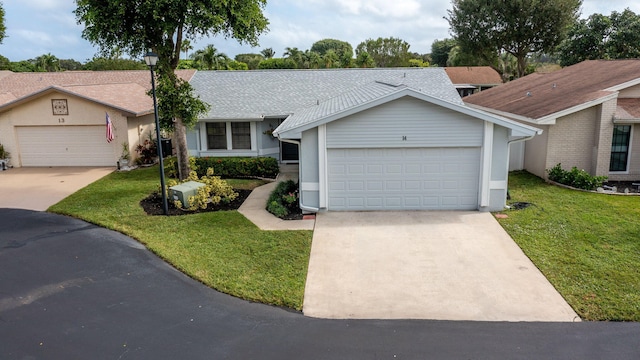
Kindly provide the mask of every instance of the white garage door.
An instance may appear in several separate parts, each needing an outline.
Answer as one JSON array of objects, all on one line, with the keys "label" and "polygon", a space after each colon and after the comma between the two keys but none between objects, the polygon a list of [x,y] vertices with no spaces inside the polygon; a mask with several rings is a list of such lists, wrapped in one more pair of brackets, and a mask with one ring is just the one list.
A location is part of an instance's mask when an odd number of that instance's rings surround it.
[{"label": "white garage door", "polygon": [[478,208],[478,196],[480,161],[480,148],[439,148],[371,149],[328,149],[328,209],[333,210],[403,210],[407,209],[424,210],[474,210]]},{"label": "white garage door", "polygon": [[16,127],[22,166],[115,166],[115,161],[113,145],[106,142],[105,126],[45,126],[41,127]]}]

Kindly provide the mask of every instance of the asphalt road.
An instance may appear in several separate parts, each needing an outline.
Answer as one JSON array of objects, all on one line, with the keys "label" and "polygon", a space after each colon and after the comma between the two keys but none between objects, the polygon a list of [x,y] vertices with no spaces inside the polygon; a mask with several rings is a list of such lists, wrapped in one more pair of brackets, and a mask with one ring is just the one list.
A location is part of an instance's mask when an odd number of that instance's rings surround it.
[{"label": "asphalt road", "polygon": [[41,212],[0,208],[0,359],[636,359],[640,358],[640,324],[599,322],[565,323],[509,323],[407,320],[326,320],[307,318],[299,313],[239,300],[210,289],[178,272],[128,237],[75,219]]}]

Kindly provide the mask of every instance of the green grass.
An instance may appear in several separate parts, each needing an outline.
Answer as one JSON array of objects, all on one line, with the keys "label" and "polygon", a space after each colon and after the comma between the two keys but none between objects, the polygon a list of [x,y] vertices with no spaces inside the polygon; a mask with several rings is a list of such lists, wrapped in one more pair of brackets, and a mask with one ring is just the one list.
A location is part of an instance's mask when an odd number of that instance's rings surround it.
[{"label": "green grass", "polygon": [[640,321],[640,196],[619,196],[590,193],[562,188],[544,183],[541,179],[523,171],[510,174],[509,185],[512,202],[529,202],[536,205],[525,209],[504,211],[510,217],[498,220],[516,242],[576,311],[580,317],[586,320]]},{"label": "green grass", "polygon": [[[140,241],[149,249],[183,272],[211,287],[239,298],[301,310],[312,236],[312,231],[262,231],[236,211],[225,211],[194,214],[183,216],[148,216],[139,204],[141,200],[160,188],[158,166],[127,172],[116,172],[84,188],[48,209],[52,212],[72,216],[125,234]],[[251,189],[264,183],[259,180],[228,180],[234,188]]]}]

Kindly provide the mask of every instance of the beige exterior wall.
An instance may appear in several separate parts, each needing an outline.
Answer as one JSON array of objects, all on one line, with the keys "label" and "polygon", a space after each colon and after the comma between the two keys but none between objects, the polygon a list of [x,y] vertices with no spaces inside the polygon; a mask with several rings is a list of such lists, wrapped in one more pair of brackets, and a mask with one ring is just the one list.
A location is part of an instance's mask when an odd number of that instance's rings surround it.
[{"label": "beige exterior wall", "polygon": [[524,169],[533,174],[546,179],[546,171],[547,145],[550,126],[543,126],[537,125],[535,126],[543,130],[542,134],[536,136],[525,142]]},{"label": "beige exterior wall", "polygon": [[[129,141],[131,155],[135,155],[135,146],[139,143],[139,139],[145,139],[144,134],[153,128],[152,124],[154,120],[153,115],[137,118],[132,118],[130,122],[126,116],[119,111],[88,100],[62,93],[51,93],[20,105],[0,114],[0,144],[4,145],[5,149],[11,153],[11,164],[16,167],[20,167],[19,152],[19,146],[15,126],[54,126],[59,127],[85,125],[106,125],[105,112],[108,112],[112,122],[115,138],[111,143],[113,150],[113,159],[114,167],[122,152],[122,143]],[[51,99],[66,99],[68,106],[68,115],[53,115]],[[106,127],[105,128],[105,143],[106,141]],[[138,135],[139,129],[143,131]]]},{"label": "beige exterior wall", "polygon": [[[129,118],[128,125],[128,140],[123,140],[128,142],[130,150],[131,161],[135,161],[138,155],[135,151],[137,145],[143,143],[151,135],[155,140],[155,119],[153,114],[149,114],[138,118]],[[122,141],[119,148],[120,150],[119,157],[122,153]]]},{"label": "beige exterior wall", "polygon": [[640,84],[619,91],[619,93],[618,97],[621,98],[640,98]]},{"label": "beige exterior wall", "polygon": [[549,127],[548,133],[547,156],[545,169],[548,169],[560,163],[565,170],[569,170],[574,166],[584,170],[590,173],[594,173],[593,160],[594,139],[596,138],[596,129],[598,110],[595,106],[557,119],[556,124]]}]

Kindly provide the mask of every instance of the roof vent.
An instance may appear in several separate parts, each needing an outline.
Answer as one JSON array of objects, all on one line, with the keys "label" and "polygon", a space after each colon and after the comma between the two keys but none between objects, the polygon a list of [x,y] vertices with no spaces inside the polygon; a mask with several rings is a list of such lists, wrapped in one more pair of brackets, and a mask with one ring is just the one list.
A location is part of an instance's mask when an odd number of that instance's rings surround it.
[{"label": "roof vent", "polygon": [[317,103],[318,106],[320,102],[318,98]]},{"label": "roof vent", "polygon": [[553,83],[552,88],[556,89],[555,88],[557,87],[556,83]]},{"label": "roof vent", "polygon": [[526,94],[527,97],[530,97],[531,96],[531,92],[528,91]]}]

